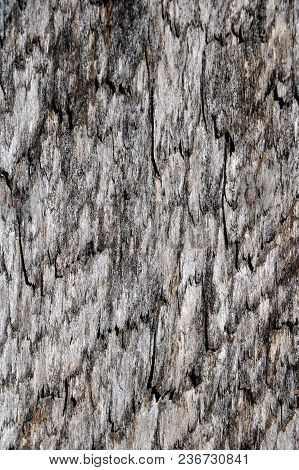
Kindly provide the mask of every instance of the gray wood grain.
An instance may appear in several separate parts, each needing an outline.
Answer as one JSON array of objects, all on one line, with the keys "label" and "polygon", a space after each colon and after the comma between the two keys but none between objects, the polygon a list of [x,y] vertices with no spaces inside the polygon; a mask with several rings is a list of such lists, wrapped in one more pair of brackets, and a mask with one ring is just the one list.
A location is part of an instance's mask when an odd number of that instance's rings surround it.
[{"label": "gray wood grain", "polygon": [[80,1],[76,0],[2,0],[0,11],[1,46],[0,91],[0,216],[0,440],[2,448],[33,449],[115,449],[164,448],[274,449],[299,448],[298,283],[298,17],[296,2],[276,0],[201,1],[191,0]]}]

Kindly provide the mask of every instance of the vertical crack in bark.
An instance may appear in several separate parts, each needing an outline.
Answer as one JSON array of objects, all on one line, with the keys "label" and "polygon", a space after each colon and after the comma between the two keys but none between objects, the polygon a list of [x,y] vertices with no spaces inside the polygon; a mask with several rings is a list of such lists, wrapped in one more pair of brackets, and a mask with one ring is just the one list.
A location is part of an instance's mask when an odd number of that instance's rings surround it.
[{"label": "vertical crack in bark", "polygon": [[[226,197],[227,169],[227,156],[229,151],[230,157],[235,150],[235,147],[234,142],[229,132],[226,132],[225,135],[224,153],[223,174],[223,184],[221,201],[222,211],[223,228],[225,245],[226,250],[228,249],[229,245],[229,240],[226,221],[225,206]],[[214,119],[214,123],[216,127],[216,122]]]},{"label": "vertical crack in bark", "polygon": [[155,154],[155,119],[154,98],[154,91],[152,86],[150,93],[150,111],[151,131],[151,161],[153,166],[154,172],[156,177],[160,178],[160,174],[156,163]]},{"label": "vertical crack in bark", "polygon": [[6,93],[1,80],[0,78],[0,87],[2,91],[4,99],[5,101],[6,99]]},{"label": "vertical crack in bark", "polygon": [[64,383],[65,392],[65,396],[63,412],[63,416],[64,416],[67,408],[68,396],[69,387],[68,380],[66,377]]},{"label": "vertical crack in bark", "polygon": [[11,192],[12,192],[12,188],[11,179],[10,179],[7,171],[3,170],[1,170],[0,175],[1,176],[4,178],[6,184],[10,191]]},{"label": "vertical crack in bark", "polygon": [[205,295],[205,285],[203,278],[202,279],[202,309],[204,317],[204,343],[206,352],[210,349],[209,346],[208,330],[209,320],[209,314],[206,296]]},{"label": "vertical crack in bark", "polygon": [[247,259],[249,270],[250,268],[251,273],[255,272],[254,271],[254,268],[252,262],[251,256],[249,253]]},{"label": "vertical crack in bark", "polygon": [[205,128],[206,132],[207,130],[207,123],[205,113],[204,93],[204,85],[205,77],[206,61],[205,50],[203,51],[202,60],[202,66],[200,84],[200,93],[201,101],[202,115]]},{"label": "vertical crack in bark", "polygon": [[153,385],[154,372],[155,368],[156,352],[156,329],[154,330],[153,343],[153,347],[151,361],[151,365],[150,372],[147,384],[147,389],[151,391],[151,392],[155,397],[156,401],[158,401],[159,400],[161,396],[157,389],[155,385]]},{"label": "vertical crack in bark", "polygon": [[153,343],[153,347],[151,361],[151,367],[148,381],[147,385],[147,389],[151,389],[152,388],[152,384],[154,373],[155,364],[156,346],[156,328],[154,332]]},{"label": "vertical crack in bark", "polygon": [[238,272],[239,270],[239,242],[237,239],[235,242],[235,267]]},{"label": "vertical crack in bark", "polygon": [[68,118],[68,122],[69,130],[71,133],[74,128],[74,125],[73,112],[69,105],[69,103],[66,108],[66,113]]},{"label": "vertical crack in bark", "polygon": [[226,179],[226,173],[227,153],[227,146],[225,142],[224,154],[223,175],[223,184],[221,201],[222,211],[222,215],[223,229],[225,246],[226,250],[228,249],[229,245],[229,244],[226,221],[225,208],[225,199]]},{"label": "vertical crack in bark", "polygon": [[151,129],[151,162],[153,167],[154,173],[156,177],[160,178],[160,173],[156,162],[155,153],[155,117],[154,94],[154,78],[152,77],[151,64],[151,59],[149,56],[149,52],[147,46],[145,46],[145,54],[146,62],[148,77],[148,83],[149,105],[149,117]]},{"label": "vertical crack in bark", "polygon": [[23,248],[22,244],[21,231],[21,225],[20,218],[21,217],[17,216],[19,240],[20,255],[21,259],[22,272],[23,272],[26,285],[30,286],[33,290],[35,289],[35,285],[29,281],[28,275],[25,263]]}]

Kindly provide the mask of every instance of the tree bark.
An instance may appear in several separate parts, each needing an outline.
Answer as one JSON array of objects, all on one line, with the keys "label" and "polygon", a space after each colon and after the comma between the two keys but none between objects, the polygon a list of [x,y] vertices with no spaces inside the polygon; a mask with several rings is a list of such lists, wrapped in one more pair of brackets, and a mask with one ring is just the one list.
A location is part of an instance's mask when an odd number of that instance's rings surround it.
[{"label": "tree bark", "polygon": [[204,0],[92,0],[1,0],[0,138],[1,150],[0,284],[1,288],[0,347],[0,431],[2,448],[33,449],[176,449],[274,449],[299,448],[298,285],[298,193],[298,87],[298,35],[296,2],[276,0]]}]

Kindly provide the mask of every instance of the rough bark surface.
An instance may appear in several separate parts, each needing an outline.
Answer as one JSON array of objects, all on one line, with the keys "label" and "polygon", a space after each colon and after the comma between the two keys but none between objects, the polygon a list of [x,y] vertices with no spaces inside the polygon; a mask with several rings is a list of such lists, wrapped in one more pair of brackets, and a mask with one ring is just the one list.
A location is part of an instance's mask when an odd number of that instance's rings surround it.
[{"label": "rough bark surface", "polygon": [[1,47],[0,110],[1,177],[0,260],[1,319],[0,324],[1,448],[111,448],[232,448],[299,448],[298,399],[298,260],[296,250],[298,239],[298,154],[296,136],[298,125],[297,2],[271,0],[159,0],[93,0],[2,0],[0,12]]}]

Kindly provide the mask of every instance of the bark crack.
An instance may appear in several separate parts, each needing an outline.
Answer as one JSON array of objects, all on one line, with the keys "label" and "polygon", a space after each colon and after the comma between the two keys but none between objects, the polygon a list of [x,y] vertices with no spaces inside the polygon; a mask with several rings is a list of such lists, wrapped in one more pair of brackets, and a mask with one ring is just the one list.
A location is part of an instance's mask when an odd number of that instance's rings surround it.
[{"label": "bark crack", "polygon": [[33,289],[34,291],[35,287],[34,283],[30,282],[29,279],[26,267],[24,256],[23,248],[22,244],[21,229],[21,222],[19,216],[17,216],[18,225],[19,239],[19,243],[21,262],[22,270],[24,277],[26,285],[27,285]]},{"label": "bark crack", "polygon": [[147,385],[147,389],[151,391],[151,392],[155,397],[156,401],[160,401],[158,400],[162,397],[161,396],[157,389],[155,385],[153,385],[153,381],[155,368],[156,354],[156,330],[155,328],[153,339],[153,347],[151,359],[151,365],[150,372]]},{"label": "bark crack", "polygon": [[147,45],[145,48],[145,52],[146,64],[148,76],[148,85],[149,107],[149,116],[151,131],[151,161],[155,176],[160,178],[160,173],[156,162],[155,153],[155,144],[156,146],[155,139],[155,114],[154,91],[154,79],[152,76],[152,62],[149,51]]}]

